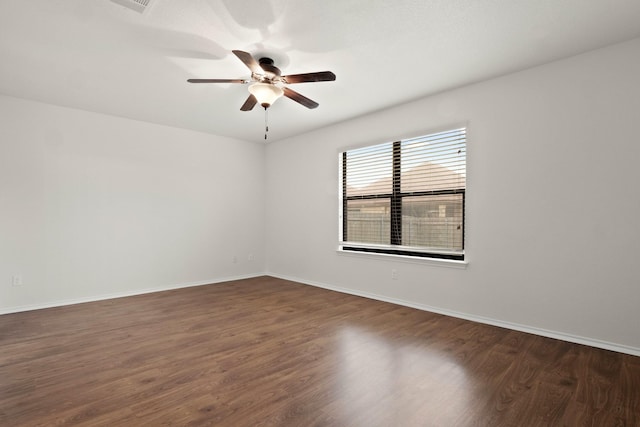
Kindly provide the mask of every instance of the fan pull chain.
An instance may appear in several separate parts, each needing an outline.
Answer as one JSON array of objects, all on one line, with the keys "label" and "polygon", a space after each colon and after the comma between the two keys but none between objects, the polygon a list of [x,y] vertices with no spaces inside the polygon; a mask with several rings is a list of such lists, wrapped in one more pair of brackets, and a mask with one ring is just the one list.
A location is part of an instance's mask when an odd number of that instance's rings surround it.
[{"label": "fan pull chain", "polygon": [[268,109],[269,108],[265,107],[265,134],[264,139],[267,140],[267,134],[269,130],[268,125]]}]

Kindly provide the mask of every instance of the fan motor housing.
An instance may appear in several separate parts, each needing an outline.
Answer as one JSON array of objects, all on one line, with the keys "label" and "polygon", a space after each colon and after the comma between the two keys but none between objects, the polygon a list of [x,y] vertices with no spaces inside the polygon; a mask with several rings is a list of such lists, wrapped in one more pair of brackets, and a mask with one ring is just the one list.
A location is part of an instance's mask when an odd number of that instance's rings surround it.
[{"label": "fan motor housing", "polygon": [[281,76],[281,70],[274,65],[273,59],[267,57],[259,58],[259,65],[265,72],[266,77],[270,80],[274,79],[273,78]]}]

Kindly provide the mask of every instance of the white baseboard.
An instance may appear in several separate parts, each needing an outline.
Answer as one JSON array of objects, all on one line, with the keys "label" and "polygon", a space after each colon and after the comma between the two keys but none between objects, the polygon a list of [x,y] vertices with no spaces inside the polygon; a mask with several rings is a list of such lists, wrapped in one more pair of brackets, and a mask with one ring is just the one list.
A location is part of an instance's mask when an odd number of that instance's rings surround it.
[{"label": "white baseboard", "polygon": [[421,310],[504,328],[579,344],[586,345],[636,356],[640,356],[640,348],[554,331],[468,314],[384,296],[366,292],[358,291],[299,278],[267,272],[254,274],[213,279],[204,281],[183,283],[161,287],[150,288],[64,300],[60,300],[42,303],[0,308],[0,315],[76,304],[125,297],[183,288],[207,285],[265,276],[273,277],[344,293],[409,307]]},{"label": "white baseboard", "polygon": [[640,356],[640,348],[633,347],[590,338],[554,331],[498,320],[439,308],[403,300],[392,298],[367,292],[357,291],[294,277],[286,276],[273,273],[265,273],[269,276],[335,291],[395,304],[444,315],[518,331],[565,341],[589,346],[637,356]]},{"label": "white baseboard", "polygon": [[0,308],[0,315],[42,309],[77,304],[111,299],[139,295],[176,289],[214,284],[232,281],[252,278],[264,276],[266,273],[258,273],[256,274],[227,277],[195,282],[190,282],[165,286],[113,293],[78,298],[59,300],[44,303],[30,304],[21,306],[7,307]]}]

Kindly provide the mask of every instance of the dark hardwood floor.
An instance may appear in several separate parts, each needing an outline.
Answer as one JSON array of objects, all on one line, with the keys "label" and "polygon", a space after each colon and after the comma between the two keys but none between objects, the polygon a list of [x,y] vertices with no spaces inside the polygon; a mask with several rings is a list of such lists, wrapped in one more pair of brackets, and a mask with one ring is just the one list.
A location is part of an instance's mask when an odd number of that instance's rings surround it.
[{"label": "dark hardwood floor", "polygon": [[0,316],[0,426],[368,426],[640,426],[640,358],[513,331],[266,277],[84,304]]}]

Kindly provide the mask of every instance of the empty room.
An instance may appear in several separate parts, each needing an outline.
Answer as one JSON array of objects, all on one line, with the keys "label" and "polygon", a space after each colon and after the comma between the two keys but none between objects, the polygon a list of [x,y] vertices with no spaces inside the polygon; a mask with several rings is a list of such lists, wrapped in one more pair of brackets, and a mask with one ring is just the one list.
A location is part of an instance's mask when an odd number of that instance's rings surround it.
[{"label": "empty room", "polygon": [[640,426],[640,195],[640,139],[640,2],[634,0],[291,1],[287,0],[5,0],[0,3],[0,426]]}]

